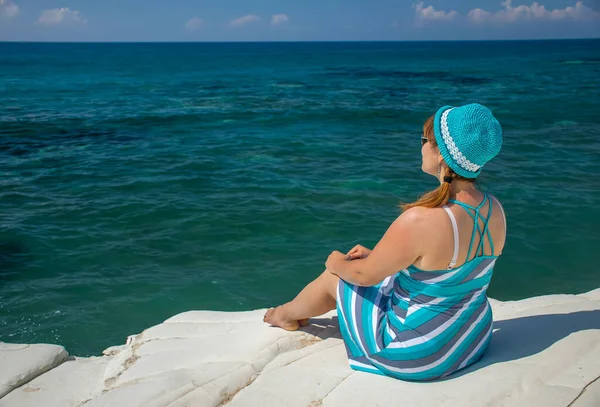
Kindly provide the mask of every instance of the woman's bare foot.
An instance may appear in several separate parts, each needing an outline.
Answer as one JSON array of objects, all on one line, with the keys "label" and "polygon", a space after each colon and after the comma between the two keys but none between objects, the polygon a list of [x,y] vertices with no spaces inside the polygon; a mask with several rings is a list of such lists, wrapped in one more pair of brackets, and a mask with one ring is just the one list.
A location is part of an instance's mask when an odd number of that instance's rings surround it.
[{"label": "woman's bare foot", "polygon": [[296,331],[299,327],[299,322],[295,320],[286,320],[283,311],[282,306],[278,307],[269,309],[265,315],[263,321],[270,324],[274,326],[280,327],[286,330],[291,331]]}]

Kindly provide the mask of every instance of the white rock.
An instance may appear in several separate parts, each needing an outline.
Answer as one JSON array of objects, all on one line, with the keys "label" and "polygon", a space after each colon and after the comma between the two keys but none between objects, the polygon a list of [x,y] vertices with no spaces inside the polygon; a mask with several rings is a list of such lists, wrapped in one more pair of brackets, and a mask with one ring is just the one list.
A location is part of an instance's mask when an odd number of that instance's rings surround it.
[{"label": "white rock", "polygon": [[107,349],[105,357],[94,359],[92,364],[68,362],[13,392],[0,401],[1,406],[65,405],[84,402],[83,407],[163,407],[270,406],[346,407],[380,405],[465,407],[496,406],[549,406],[596,407],[600,405],[600,289],[580,295],[555,295],[508,302],[491,300],[494,316],[494,332],[489,349],[480,362],[444,380],[426,383],[414,383],[350,370],[335,311],[311,320],[311,325],[301,331],[289,332],[268,326],[262,322],[263,310],[236,313],[192,311],[177,315],[161,324],[129,337],[126,345]]},{"label": "white rock", "polygon": [[582,296],[587,297],[593,299],[600,300],[600,288],[598,288],[598,289],[590,291],[590,292],[579,295]]},{"label": "white rock", "polygon": [[177,371],[173,371],[154,376],[146,380],[131,383],[121,386],[112,389],[87,402],[84,407],[133,407],[138,406],[142,407],[161,406],[166,406],[172,401],[176,400],[195,388],[188,372]]},{"label": "white rock", "polygon": [[119,353],[124,350],[127,346],[125,345],[119,345],[117,346],[113,346],[108,348],[103,351],[103,355],[108,356],[113,356]]},{"label": "white rock", "polygon": [[261,320],[266,310],[253,310],[255,311],[241,312],[235,312],[227,313],[216,311],[189,311],[174,316],[165,321],[165,323],[178,323],[182,322],[201,323],[199,322],[208,323],[216,323],[220,324],[225,323],[232,323],[236,324],[243,323],[250,323],[255,324],[257,320]]},{"label": "white rock", "polygon": [[104,371],[110,359],[105,357],[98,358],[75,358],[75,360],[67,360],[59,366],[40,376],[15,390],[0,400],[0,406],[5,407],[13,406],[18,407],[76,407],[100,394],[104,388],[102,381]]},{"label": "white rock", "polygon": [[291,363],[263,372],[251,385],[241,391],[229,403],[230,407],[241,406],[277,406],[304,407],[324,398],[349,376],[352,372],[347,362],[346,352],[341,340],[335,340],[337,346],[331,346],[314,353],[309,353]]},{"label": "white rock", "polygon": [[0,398],[11,391],[15,388],[28,382],[43,373],[55,367],[67,359],[68,354],[62,346],[41,344],[29,345],[20,345],[4,343],[0,343]]},{"label": "white rock", "polygon": [[589,384],[576,400],[570,407],[596,407],[600,406],[600,377],[593,382]]}]

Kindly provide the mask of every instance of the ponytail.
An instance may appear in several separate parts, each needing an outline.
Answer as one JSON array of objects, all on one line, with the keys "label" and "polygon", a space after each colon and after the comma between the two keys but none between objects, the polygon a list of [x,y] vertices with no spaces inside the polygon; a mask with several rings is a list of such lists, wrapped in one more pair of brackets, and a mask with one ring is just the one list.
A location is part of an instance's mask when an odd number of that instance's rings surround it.
[{"label": "ponytail", "polygon": [[425,194],[415,202],[406,204],[401,204],[401,209],[405,211],[411,208],[419,206],[419,207],[434,208],[440,207],[446,204],[450,197],[450,185],[453,179],[458,176],[450,169],[447,167],[444,176],[444,180],[438,188]]}]

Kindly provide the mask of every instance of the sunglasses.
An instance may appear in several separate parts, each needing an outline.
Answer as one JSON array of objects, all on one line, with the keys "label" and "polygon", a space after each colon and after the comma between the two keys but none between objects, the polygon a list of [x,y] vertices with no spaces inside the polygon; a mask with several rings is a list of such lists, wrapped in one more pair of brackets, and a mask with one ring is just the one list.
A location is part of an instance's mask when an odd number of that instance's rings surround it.
[{"label": "sunglasses", "polygon": [[422,135],[421,138],[421,145],[423,146],[428,142],[428,138],[424,137],[424,135]]}]

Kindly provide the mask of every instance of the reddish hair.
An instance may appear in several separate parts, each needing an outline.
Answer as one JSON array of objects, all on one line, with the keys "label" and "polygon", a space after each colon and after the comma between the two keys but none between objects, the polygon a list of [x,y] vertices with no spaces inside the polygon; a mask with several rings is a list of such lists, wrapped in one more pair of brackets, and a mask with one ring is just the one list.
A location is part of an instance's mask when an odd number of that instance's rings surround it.
[{"label": "reddish hair", "polygon": [[[421,196],[417,201],[410,203],[403,203],[399,206],[405,211],[411,208],[416,207],[436,208],[445,205],[448,201],[450,197],[450,183],[443,181],[439,187]],[[434,117],[433,115],[427,119],[423,127],[423,135],[427,138],[430,148],[436,148],[437,144],[434,133]],[[455,180],[461,180],[471,182],[475,182],[475,179],[463,177],[457,174],[448,167],[446,167],[443,177],[451,176]]]}]

